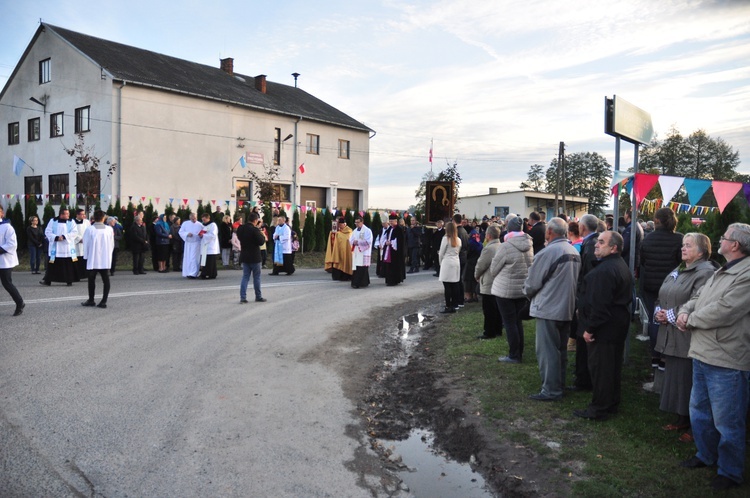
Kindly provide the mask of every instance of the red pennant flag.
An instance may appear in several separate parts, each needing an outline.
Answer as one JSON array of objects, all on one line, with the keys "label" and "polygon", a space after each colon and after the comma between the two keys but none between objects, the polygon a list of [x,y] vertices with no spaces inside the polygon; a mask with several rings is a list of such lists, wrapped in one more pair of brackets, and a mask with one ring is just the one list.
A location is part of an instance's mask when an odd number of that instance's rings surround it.
[{"label": "red pennant flag", "polygon": [[239,207],[242,208],[244,204],[245,201],[240,200],[239,202],[238,200]]},{"label": "red pennant flag", "polygon": [[636,205],[640,205],[641,201],[645,198],[659,180],[659,175],[653,174],[635,173],[635,179],[634,186],[636,198]]},{"label": "red pennant flag", "polygon": [[160,201],[160,197],[155,197],[156,202],[158,205]]},{"label": "red pennant flag", "polygon": [[188,200],[190,199],[184,198],[181,200],[183,201],[183,205],[187,205],[188,204]]},{"label": "red pennant flag", "polygon": [[212,204],[215,205],[216,204],[216,200],[211,200]]}]

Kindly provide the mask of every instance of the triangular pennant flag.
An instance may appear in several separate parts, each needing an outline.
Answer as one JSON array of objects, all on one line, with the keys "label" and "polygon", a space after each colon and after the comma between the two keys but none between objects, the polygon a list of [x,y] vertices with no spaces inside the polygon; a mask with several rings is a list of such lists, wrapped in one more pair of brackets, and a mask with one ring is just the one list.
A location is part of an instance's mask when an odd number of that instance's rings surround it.
[{"label": "triangular pennant flag", "polygon": [[651,174],[637,173],[635,176],[635,189],[636,205],[640,204],[641,200],[645,199],[648,194],[659,180],[659,175]]},{"label": "triangular pennant flag", "polygon": [[226,200],[224,201],[227,206],[228,208],[230,204],[230,200]]},{"label": "triangular pennant flag", "polygon": [[728,203],[732,200],[742,187],[742,183],[719,181],[714,180],[712,183],[713,191],[720,212],[722,212]]},{"label": "triangular pennant flag", "polygon": [[610,185],[610,190],[614,187],[623,183],[624,181],[633,176],[633,173],[618,170],[613,173],[613,178]]},{"label": "triangular pennant flag", "polygon": [[175,198],[169,198],[169,203],[172,204],[174,199]]},{"label": "triangular pennant flag", "polygon": [[213,205],[215,206],[216,202],[216,201],[217,200],[213,199],[211,200],[212,204]]},{"label": "triangular pennant flag", "polygon": [[141,202],[145,202],[146,198],[147,197],[143,196],[141,198]]},{"label": "triangular pennant flag", "polygon": [[159,204],[160,202],[160,197],[155,197],[156,203]]},{"label": "triangular pennant flag", "polygon": [[300,211],[301,209],[302,214],[305,214],[307,210],[307,207],[305,206],[301,206],[301,207]]},{"label": "triangular pennant flag", "polygon": [[743,184],[743,191],[748,204],[750,204],[750,184],[746,183],[747,184]]},{"label": "triangular pennant flag", "polygon": [[240,200],[238,202],[239,207],[242,208],[245,202],[246,201]]},{"label": "triangular pennant flag", "polygon": [[684,185],[687,192],[690,204],[697,204],[711,185],[711,181],[709,180],[685,178]]},{"label": "triangular pennant flag", "polygon": [[665,175],[659,175],[659,183],[661,188],[664,201],[671,200],[677,193],[682,185],[684,181],[684,177],[677,177]]}]

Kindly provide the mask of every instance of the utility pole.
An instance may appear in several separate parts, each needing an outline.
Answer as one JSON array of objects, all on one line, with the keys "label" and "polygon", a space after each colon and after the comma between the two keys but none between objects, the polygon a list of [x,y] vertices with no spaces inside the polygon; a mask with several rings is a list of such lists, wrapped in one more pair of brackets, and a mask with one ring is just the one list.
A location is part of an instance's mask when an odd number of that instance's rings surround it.
[{"label": "utility pole", "polygon": [[[559,215],[559,194],[561,190],[561,172],[563,176],[562,182],[564,191],[564,163],[563,165],[564,157],[564,142],[561,141],[559,145],[558,162],[557,161],[556,176],[555,201],[555,216]],[[565,198],[563,193],[563,207],[564,209]]]},{"label": "utility pole", "polygon": [[[565,177],[566,179],[565,156],[565,146],[564,142],[560,142],[560,156],[561,166],[562,174],[561,172],[562,184],[562,212],[567,215],[566,204],[566,184]],[[559,212],[555,215],[559,215]]]}]

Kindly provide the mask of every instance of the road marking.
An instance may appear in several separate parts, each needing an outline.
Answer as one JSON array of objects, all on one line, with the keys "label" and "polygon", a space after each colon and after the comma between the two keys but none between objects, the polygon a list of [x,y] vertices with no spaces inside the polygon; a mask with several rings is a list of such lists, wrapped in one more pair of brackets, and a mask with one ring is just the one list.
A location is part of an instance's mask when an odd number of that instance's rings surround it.
[{"label": "road marking", "polygon": [[[239,283],[234,285],[207,287],[197,287],[174,289],[166,289],[150,290],[116,293],[110,292],[108,299],[122,297],[127,297],[156,295],[179,294],[201,292],[239,290]],[[74,301],[88,298],[88,294],[84,295],[66,296],[60,296],[49,298],[23,300],[28,304]],[[318,284],[324,280],[309,280],[307,281],[296,281],[262,284],[263,289],[279,287],[304,286]],[[12,300],[8,302],[0,302],[0,306],[16,306]],[[252,290],[252,282],[250,282],[249,290]],[[97,293],[96,297],[101,297],[101,294]]]}]

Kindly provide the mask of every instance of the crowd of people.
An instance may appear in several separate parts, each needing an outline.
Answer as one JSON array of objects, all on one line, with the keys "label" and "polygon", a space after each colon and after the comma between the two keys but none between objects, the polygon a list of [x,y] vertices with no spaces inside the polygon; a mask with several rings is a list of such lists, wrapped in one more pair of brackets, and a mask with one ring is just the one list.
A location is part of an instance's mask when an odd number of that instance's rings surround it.
[{"label": "crowd of people", "polygon": [[[679,464],[686,468],[717,466],[717,474],[710,486],[717,491],[741,485],[745,458],[745,425],[750,385],[750,271],[750,224],[733,223],[719,240],[719,252],[727,262],[722,266],[711,259],[712,242],[705,234],[676,232],[677,217],[670,208],[661,208],[650,223],[637,223],[627,211],[615,231],[612,217],[601,220],[589,213],[574,221],[562,216],[546,221],[543,213],[532,212],[526,220],[512,213],[503,220],[484,219],[479,225],[457,215],[445,224],[435,260],[445,294],[443,313],[454,313],[476,294],[481,297],[484,329],[478,338],[484,340],[500,337],[505,329],[509,352],[497,361],[516,365],[524,360],[523,320],[535,318],[535,353],[541,379],[540,391],[528,395],[531,400],[548,403],[562,399],[566,391],[591,391],[591,403],[572,414],[583,419],[605,420],[620,411],[622,368],[626,338],[634,315],[634,295],[636,290],[647,314],[654,381],[652,389],[660,395],[660,409],[675,415],[675,421],[662,427],[667,431],[680,431],[679,441],[696,444],[697,455]],[[566,382],[568,352],[575,351],[574,380],[569,386]],[[629,268],[631,240],[635,237],[634,271]]]},{"label": "crowd of people", "polygon": [[[718,466],[713,489],[728,489],[742,484],[745,455],[745,428],[750,383],[750,224],[733,223],[719,240],[719,252],[726,262],[722,267],[711,259],[712,242],[705,234],[676,232],[677,217],[670,208],[657,209],[651,227],[635,222],[627,211],[617,231],[610,217],[601,220],[589,213],[574,221],[561,216],[547,221],[543,213],[532,212],[526,220],[515,214],[472,223],[459,214],[426,230],[413,218],[409,227],[394,212],[376,234],[357,216],[354,228],[348,227],[345,218],[338,218],[330,233],[324,265],[334,281],[349,281],[354,289],[370,285],[369,268],[375,260],[376,274],[390,287],[404,282],[406,274],[432,269],[443,286],[445,303],[442,313],[455,313],[469,302],[481,300],[484,322],[479,339],[490,340],[506,335],[508,354],[497,359],[507,365],[523,363],[525,350],[523,320],[535,319],[535,354],[540,376],[540,390],[529,395],[531,401],[552,402],[562,399],[566,391],[591,391],[591,403],[572,414],[588,420],[605,420],[619,412],[624,347],[633,316],[634,277],[638,276],[638,292],[649,319],[648,329],[654,377],[653,390],[660,395],[660,409],[676,416],[663,430],[681,432],[679,440],[695,444],[698,452],[680,465],[687,468]],[[36,216],[30,216],[27,233],[31,272],[39,275],[42,260],[46,263],[41,285],[88,280],[88,299],[81,305],[106,308],[120,240],[127,234],[133,256],[133,274],[144,275],[144,254],[152,249],[155,272],[165,273],[173,269],[190,279],[216,279],[218,261],[229,269],[241,264],[240,304],[247,303],[247,287],[252,276],[256,302],[266,302],[261,291],[261,268],[265,266],[267,241],[274,240],[272,275],[292,275],[299,239],[283,214],[274,213],[275,228],[270,236],[257,210],[233,220],[224,215],[218,225],[210,212],[183,222],[175,215],[156,217],[148,230],[141,212],[136,213],[133,224],[125,231],[117,219],[97,210],[90,221],[80,208],[72,220],[66,207],[42,229]],[[16,234],[0,206],[0,281],[16,304],[14,317],[23,313],[25,303],[13,283],[11,269],[18,265]],[[573,383],[566,383],[568,352],[576,351]],[[103,294],[98,304],[94,301],[97,275],[103,280]],[[635,272],[629,268],[631,238],[635,237]]]}]

